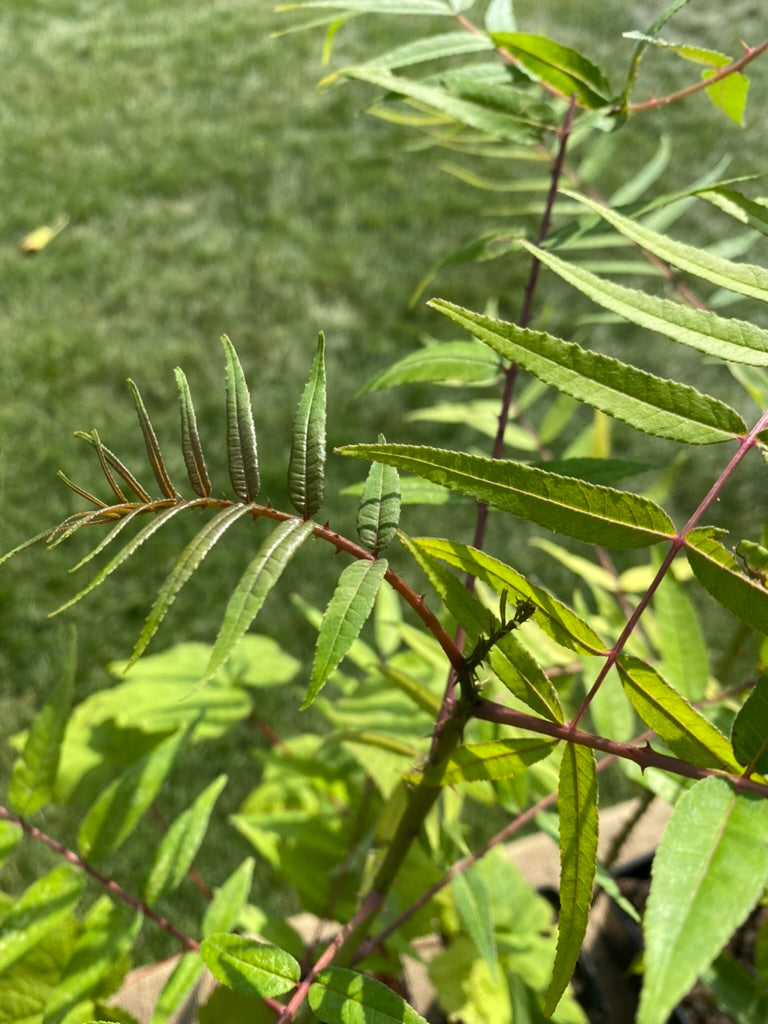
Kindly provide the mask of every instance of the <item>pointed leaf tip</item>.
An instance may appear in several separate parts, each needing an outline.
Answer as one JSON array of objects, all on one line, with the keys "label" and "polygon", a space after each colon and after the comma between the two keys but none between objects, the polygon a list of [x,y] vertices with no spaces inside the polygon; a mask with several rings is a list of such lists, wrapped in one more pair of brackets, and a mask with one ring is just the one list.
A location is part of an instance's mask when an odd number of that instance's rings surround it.
[{"label": "pointed leaf tip", "polygon": [[201,497],[209,497],[211,492],[211,485],[199,436],[195,412],[188,383],[184,372],[178,367],[174,370],[178,392],[181,421],[182,453],[190,482],[196,494]]},{"label": "pointed leaf tip", "polygon": [[[159,487],[165,497],[173,499],[179,497],[170,479],[156,434],[138,388],[134,381],[129,378],[127,382],[136,410],[142,432],[149,461]],[[101,444],[96,437],[97,445]]]},{"label": "pointed leaf tip", "polygon": [[233,344],[226,334],[221,339],[225,351],[226,363],[226,400],[227,450],[230,478],[236,494],[242,501],[254,501],[260,491],[260,481],[257,443],[250,396],[242,367]]},{"label": "pointed leaf tip", "polygon": [[288,495],[295,509],[304,519],[308,519],[320,509],[323,504],[326,450],[326,399],[325,342],[324,334],[320,332],[313,364],[295,415],[288,474]]}]

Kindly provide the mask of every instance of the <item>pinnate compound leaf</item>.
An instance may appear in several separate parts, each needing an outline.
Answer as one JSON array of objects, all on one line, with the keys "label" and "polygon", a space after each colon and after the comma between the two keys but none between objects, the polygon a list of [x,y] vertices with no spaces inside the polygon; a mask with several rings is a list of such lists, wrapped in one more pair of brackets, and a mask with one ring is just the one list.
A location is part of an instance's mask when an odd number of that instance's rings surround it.
[{"label": "pinnate compound leaf", "polygon": [[60,865],[30,885],[0,916],[0,975],[4,972],[35,946],[46,933],[57,926],[77,905],[85,884],[85,876],[68,865]]},{"label": "pinnate compound leaf", "polygon": [[540,331],[533,331],[464,309],[438,298],[428,304],[468,330],[504,358],[521,366],[549,385],[610,415],[615,417],[648,434],[690,444],[707,444],[726,441],[746,432],[746,426],[739,414],[723,403],[686,385],[658,377],[629,365]]},{"label": "pinnate compound leaf", "polygon": [[132,765],[103,791],[92,805],[79,830],[79,846],[84,859],[97,861],[119,848],[133,831],[154,800],[180,752],[188,741],[195,724],[191,723],[163,741]]},{"label": "pinnate compound leaf", "polygon": [[[526,771],[529,766],[548,756],[554,748],[557,741],[544,737],[529,738],[525,737],[472,744],[458,747],[447,759],[429,768],[422,778],[428,785],[443,786],[453,786],[462,782],[493,781],[512,778]],[[423,776],[416,774],[408,778],[412,782],[419,782]]]},{"label": "pinnate compound leaf", "polygon": [[758,680],[754,688],[739,711],[733,723],[731,738],[735,754],[740,763],[750,767],[751,771],[763,774],[768,773],[768,674],[764,674]]},{"label": "pinnate compound leaf", "polygon": [[174,372],[177,385],[181,422],[182,453],[190,482],[196,494],[203,499],[211,494],[211,483],[209,478],[198,430],[195,412],[188,383],[184,373],[178,366]]},{"label": "pinnate compound leaf", "polygon": [[727,361],[762,366],[768,365],[768,331],[742,320],[722,318],[711,312],[694,309],[671,300],[650,295],[642,291],[615,284],[580,267],[560,259],[549,252],[523,240],[522,245],[546,266],[599,305],[619,315],[628,321],[705,353]]},{"label": "pinnate compound leaf", "polygon": [[76,666],[76,645],[73,631],[63,660],[64,664],[61,678],[44,705],[32,723],[21,753],[14,764],[8,788],[8,799],[11,806],[19,815],[30,816],[50,801],[56,782],[61,746],[67,724],[74,686]]},{"label": "pinnate compound leaf", "polygon": [[227,782],[227,775],[220,775],[198,795],[194,801],[173,823],[165,834],[155,854],[144,889],[144,901],[151,905],[156,902],[164,893],[172,891],[180,885],[190,868],[204,838],[215,803]]},{"label": "pinnate compound leaf", "polygon": [[382,371],[369,381],[365,387],[365,391],[375,391],[408,383],[429,381],[438,383],[487,384],[495,379],[499,370],[499,359],[486,348],[470,341],[449,341],[436,344],[430,344],[404,357]]},{"label": "pinnate compound leaf", "polygon": [[252,504],[230,506],[224,509],[206,523],[179,555],[171,571],[157,595],[137,641],[128,663],[129,668],[137,661],[155,634],[181,589],[193,574],[213,547],[229,528],[241,517],[251,512]]},{"label": "pinnate compound leaf", "polygon": [[200,499],[189,501],[182,501],[164,509],[151,521],[136,534],[99,572],[86,587],[49,614],[50,617],[57,615],[75,604],[98,586],[113,572],[131,557],[141,545],[178,513],[184,510],[203,505],[204,501]]},{"label": "pinnate compound leaf", "polygon": [[427,1024],[426,1020],[394,992],[382,983],[353,971],[340,968],[329,968],[319,973],[309,991],[309,1006],[323,1024],[395,1024]]},{"label": "pinnate compound leaf", "polygon": [[673,537],[675,530],[671,520],[659,506],[649,500],[636,495],[562,476],[515,462],[420,446],[389,444],[343,446],[336,450],[341,454],[385,463],[427,479],[479,501],[567,536],[613,548],[639,548]]},{"label": "pinnate compound leaf", "polygon": [[225,351],[226,363],[226,399],[227,451],[230,479],[236,495],[243,501],[255,501],[260,489],[260,481],[257,444],[250,397],[243,369],[231,340],[224,334],[221,339]]},{"label": "pinnate compound leaf", "polygon": [[312,533],[315,527],[311,521],[302,521],[290,519],[282,523],[269,535],[244,573],[230,599],[207,666],[202,677],[203,681],[210,679],[226,660],[243,637],[256,617],[268,595],[277,582],[291,558]]},{"label": "pinnate compound leaf", "polygon": [[576,93],[582,105],[589,108],[600,108],[611,102],[612,91],[608,82],[600,70],[579,52],[545,37],[523,33],[496,32],[491,37],[496,46],[501,47],[515,56],[523,66],[566,96]]},{"label": "pinnate compound leaf", "polygon": [[[401,499],[399,474],[395,468],[375,462],[371,467],[364,485],[357,513],[357,531],[362,544],[375,555],[386,549],[394,538],[399,524]],[[379,442],[384,443],[384,436],[379,434]]]},{"label": "pinnate compound leaf", "polygon": [[149,1024],[166,1024],[169,1018],[181,1005],[197,982],[203,972],[205,966],[199,952],[190,952],[183,955],[177,963],[159,995]]},{"label": "pinnate compound leaf", "polygon": [[677,756],[695,765],[723,769],[737,773],[742,770],[734,756],[731,745],[725,736],[693,707],[649,665],[635,657],[623,656],[617,664],[625,692],[640,718],[650,727]]},{"label": "pinnate compound leaf", "polygon": [[326,379],[324,354],[325,340],[321,331],[318,340],[317,350],[309,376],[297,408],[294,423],[288,473],[288,492],[290,500],[297,512],[306,520],[314,515],[323,504],[326,450]]},{"label": "pinnate compound leaf", "polygon": [[201,946],[202,958],[216,978],[229,989],[249,995],[271,998],[284,994],[294,988],[301,976],[301,966],[291,955],[275,946],[260,943],[240,935],[222,933],[212,935],[204,939]]},{"label": "pinnate compound leaf", "polygon": [[506,592],[517,600],[531,600],[537,608],[532,620],[554,641],[567,649],[586,654],[607,654],[606,644],[592,628],[573,611],[542,588],[533,584],[510,566],[475,548],[439,538],[414,538],[413,543],[424,552],[459,568],[492,587],[499,594]]},{"label": "pinnate compound leaf", "polygon": [[625,236],[674,267],[703,279],[716,286],[763,301],[768,303],[768,270],[758,265],[738,263],[716,255],[707,250],[676,241],[649,229],[598,202],[574,192],[564,190],[564,194],[593,210]]},{"label": "pinnate compound leaf", "polygon": [[207,938],[219,932],[230,931],[236,926],[243,907],[248,898],[253,878],[254,862],[253,857],[247,857],[217,890],[205,913],[202,924],[202,935]]},{"label": "pinnate compound leaf", "polygon": [[768,879],[768,802],[752,794],[736,794],[726,780],[710,777],[699,781],[679,799],[654,858],[651,889],[644,918],[645,949],[644,958],[644,981],[637,1024],[663,1024],[676,1004],[706,969],[761,896]]},{"label": "pinnate compound leaf", "polygon": [[598,837],[597,778],[593,750],[574,744],[567,744],[561,760],[558,800],[560,831],[561,879],[560,884],[560,911],[558,923],[558,939],[552,977],[545,1001],[544,1014],[549,1017],[554,1011],[571,978],[585,936],[595,875]]},{"label": "pinnate compound leaf", "polygon": [[113,975],[115,968],[128,953],[140,929],[142,921],[141,915],[125,904],[114,904],[106,896],[96,902],[85,919],[83,933],[79,936],[62,976],[46,1005],[41,1024],[63,1024],[75,1007],[93,993],[99,983]]},{"label": "pinnate compound leaf", "polygon": [[167,498],[174,499],[178,497],[177,493],[171,482],[159,444],[157,437],[138,388],[133,380],[128,379],[127,383],[134,403],[142,432],[149,461],[154,475],[162,493]]},{"label": "pinnate compound leaf", "polygon": [[732,554],[720,542],[721,531],[708,527],[700,527],[689,532],[686,537],[685,553],[698,582],[724,607],[749,627],[768,635],[768,590],[757,580],[743,573]]},{"label": "pinnate compound leaf", "polygon": [[346,567],[342,573],[320,624],[309,688],[300,709],[304,710],[311,705],[330,675],[334,671],[358,636],[373,609],[376,597],[388,567],[385,559],[375,561],[359,560]]}]

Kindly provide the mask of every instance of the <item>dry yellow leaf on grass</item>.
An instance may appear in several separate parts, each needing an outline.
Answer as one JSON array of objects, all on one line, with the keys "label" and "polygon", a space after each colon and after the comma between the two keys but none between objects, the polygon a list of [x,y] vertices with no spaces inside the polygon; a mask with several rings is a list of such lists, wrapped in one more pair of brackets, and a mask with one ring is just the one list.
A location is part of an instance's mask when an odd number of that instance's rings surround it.
[{"label": "dry yellow leaf on grass", "polygon": [[51,225],[45,225],[38,228],[26,235],[22,240],[19,247],[21,252],[26,255],[33,255],[39,252],[47,246],[68,224],[69,218],[65,216],[61,216]]}]

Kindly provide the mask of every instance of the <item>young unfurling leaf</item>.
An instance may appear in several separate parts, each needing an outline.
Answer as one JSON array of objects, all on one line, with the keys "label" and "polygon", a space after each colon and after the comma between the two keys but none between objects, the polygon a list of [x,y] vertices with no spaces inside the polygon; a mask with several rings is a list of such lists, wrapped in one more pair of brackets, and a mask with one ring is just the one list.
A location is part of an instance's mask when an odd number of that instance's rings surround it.
[{"label": "young unfurling leaf", "polygon": [[171,499],[179,497],[170,480],[155,432],[137,386],[132,380],[128,379],[127,383],[133,399],[144,439],[150,464],[161,491],[164,496]]},{"label": "young unfurling leaf", "polygon": [[250,396],[242,367],[231,340],[224,334],[221,339],[225,350],[226,360],[226,400],[227,448],[230,478],[236,494],[242,501],[254,501],[260,491],[260,481],[256,435],[252,414]]},{"label": "young unfurling leaf", "polygon": [[323,503],[326,447],[326,383],[324,353],[325,340],[322,331],[318,338],[317,350],[307,382],[297,408],[294,424],[288,475],[288,492],[290,500],[296,510],[304,519],[308,519],[316,513]]},{"label": "young unfurling leaf", "polygon": [[185,374],[178,366],[174,371],[178,390],[181,417],[182,451],[189,479],[196,494],[200,497],[208,497],[211,492],[211,485],[198,432],[196,418],[190,391]]}]

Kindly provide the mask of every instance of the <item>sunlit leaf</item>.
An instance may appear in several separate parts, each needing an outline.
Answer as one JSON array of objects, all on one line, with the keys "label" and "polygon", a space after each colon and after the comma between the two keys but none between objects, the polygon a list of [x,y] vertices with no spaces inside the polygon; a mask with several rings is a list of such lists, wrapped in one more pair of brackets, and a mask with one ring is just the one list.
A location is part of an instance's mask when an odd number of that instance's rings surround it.
[{"label": "sunlit leaf", "polygon": [[309,991],[309,1005],[322,1024],[408,1024],[427,1024],[426,1020],[390,989],[378,981],[355,972],[339,968],[329,968],[319,973]]},{"label": "sunlit leaf", "polygon": [[199,952],[190,952],[183,955],[176,964],[158,997],[149,1024],[166,1024],[171,1014],[175,1012],[180,1007],[194,987],[202,974],[205,966]]},{"label": "sunlit leaf", "polygon": [[513,54],[522,65],[542,80],[553,86],[566,97],[575,92],[583,106],[590,108],[600,108],[610,103],[612,92],[610,86],[602,72],[579,52],[545,37],[523,33],[495,32],[491,37],[494,43]]},{"label": "sunlit leaf", "polygon": [[452,882],[452,889],[457,912],[461,923],[493,975],[498,969],[498,956],[495,929],[492,910],[492,897],[487,888],[484,881],[478,872],[470,870],[456,875]]},{"label": "sunlit leaf", "polygon": [[293,555],[312,533],[316,525],[310,521],[302,521],[290,519],[283,522],[270,534],[246,569],[228,603],[222,624],[207,666],[202,676],[203,680],[210,679],[229,656],[252,624],[267,597]]},{"label": "sunlit leaf", "polygon": [[541,587],[531,583],[513,568],[485,553],[469,546],[438,538],[414,538],[413,543],[427,553],[459,568],[490,586],[499,594],[506,592],[516,600],[531,600],[537,608],[532,619],[545,633],[562,646],[580,653],[595,654],[608,653],[605,643],[595,631],[569,608]]},{"label": "sunlit leaf", "polygon": [[184,879],[204,838],[215,802],[227,783],[227,775],[220,775],[201,792],[192,803],[169,827],[155,853],[144,889],[144,900],[151,905],[165,893],[176,889]]},{"label": "sunlit leaf", "polygon": [[266,997],[276,997],[294,988],[301,976],[301,966],[291,955],[274,946],[260,943],[246,937],[232,934],[214,934],[204,939],[201,948],[202,958],[216,978],[223,984],[236,991],[255,996]]},{"label": "sunlit leaf", "polygon": [[699,766],[719,768],[738,773],[741,769],[725,736],[695,709],[650,666],[635,657],[623,656],[618,664],[623,687],[639,716],[667,745],[679,757]]},{"label": "sunlit leaf", "polygon": [[375,561],[358,560],[346,567],[339,578],[337,585],[320,624],[311,676],[307,693],[301,706],[302,711],[310,706],[330,675],[334,671],[358,636],[373,609],[375,599],[387,569],[387,562],[383,558]]},{"label": "sunlit leaf", "polygon": [[230,479],[236,495],[243,501],[255,501],[260,489],[260,479],[256,436],[251,407],[251,401],[244,373],[233,344],[227,336],[223,334],[222,339],[226,358],[226,397],[227,451]]},{"label": "sunlit leaf", "polygon": [[85,884],[85,876],[68,865],[60,865],[34,882],[0,914],[0,973],[4,972],[35,946],[45,934],[57,926],[77,905]]},{"label": "sunlit leaf", "polygon": [[76,663],[76,642],[72,632],[68,646],[64,653],[62,673],[58,683],[33,721],[21,752],[14,764],[8,787],[8,799],[11,807],[21,815],[27,816],[34,813],[50,801],[55,785],[61,747],[68,719],[75,679]]},{"label": "sunlit leaf", "polygon": [[[452,786],[467,782],[510,779],[526,771],[529,766],[549,756],[558,741],[545,737],[521,738],[491,741],[460,746],[445,760],[430,767],[423,776],[428,785]],[[422,776],[414,774],[408,780],[417,782]]]},{"label": "sunlit leaf", "polygon": [[364,390],[374,391],[407,383],[429,381],[441,383],[488,384],[494,380],[499,370],[499,359],[486,348],[470,341],[449,341],[425,346],[407,355],[382,371],[369,381]]},{"label": "sunlit leaf", "polygon": [[[394,538],[399,523],[401,499],[399,474],[396,469],[375,462],[370,469],[363,488],[357,512],[357,532],[364,547],[375,555],[386,549]],[[384,436],[379,434],[379,442],[384,443]]]},{"label": "sunlit leaf", "polygon": [[196,494],[201,497],[208,497],[211,492],[211,485],[199,436],[195,412],[186,376],[178,366],[174,371],[177,385],[180,409],[181,423],[182,453],[190,482]]},{"label": "sunlit leaf", "polygon": [[752,200],[736,190],[721,186],[700,192],[699,196],[737,220],[755,229],[764,235],[768,235],[768,205],[763,201]]},{"label": "sunlit leaf", "polygon": [[381,462],[415,474],[509,513],[574,538],[615,548],[633,548],[646,546],[674,536],[674,527],[665,512],[654,503],[642,497],[564,477],[519,463],[420,446],[381,445],[347,445],[336,450],[341,454]]},{"label": "sunlit leaf", "polygon": [[224,931],[230,931],[236,926],[243,907],[247,901],[252,882],[254,867],[254,859],[248,856],[216,891],[206,910],[202,925],[202,935],[207,938]]},{"label": "sunlit leaf", "polygon": [[554,966],[544,1008],[545,1016],[551,1016],[571,978],[586,932],[595,874],[598,833],[598,789],[593,750],[574,744],[567,744],[562,756],[558,797],[561,871],[560,886],[560,910],[558,924],[558,939]]},{"label": "sunlit leaf", "polygon": [[706,444],[726,441],[746,432],[746,426],[742,418],[724,403],[676,381],[660,378],[627,364],[542,332],[529,330],[467,310],[443,300],[432,300],[429,305],[464,327],[504,358],[523,367],[546,383],[619,419],[648,434],[693,444]]},{"label": "sunlit leaf", "polygon": [[768,590],[757,580],[743,572],[733,556],[718,539],[724,533],[708,526],[691,530],[686,537],[685,553],[697,579],[708,592],[726,609],[751,628],[768,635]]},{"label": "sunlit leaf", "polygon": [[643,987],[637,1024],[664,1024],[673,1008],[715,957],[758,900],[768,880],[768,801],[754,795],[736,794],[725,780],[712,777],[701,780],[681,796],[664,833],[654,859],[651,889],[644,917],[645,946]]},{"label": "sunlit leaf", "polygon": [[164,496],[171,499],[176,499],[178,495],[171,482],[154,429],[137,386],[132,380],[128,379],[127,383],[134,403],[141,428],[149,461],[159,487]]},{"label": "sunlit leaf", "polygon": [[326,383],[324,349],[325,340],[322,331],[319,336],[317,349],[310,374],[296,411],[294,422],[288,474],[288,493],[291,502],[298,513],[306,520],[316,513],[323,504],[326,449]]},{"label": "sunlit leaf", "polygon": [[133,831],[152,803],[172,768],[177,757],[189,740],[192,727],[191,723],[168,738],[133,764],[101,793],[91,807],[80,826],[79,845],[84,858],[97,861],[119,848]]}]

